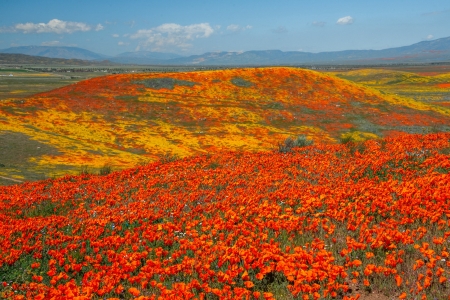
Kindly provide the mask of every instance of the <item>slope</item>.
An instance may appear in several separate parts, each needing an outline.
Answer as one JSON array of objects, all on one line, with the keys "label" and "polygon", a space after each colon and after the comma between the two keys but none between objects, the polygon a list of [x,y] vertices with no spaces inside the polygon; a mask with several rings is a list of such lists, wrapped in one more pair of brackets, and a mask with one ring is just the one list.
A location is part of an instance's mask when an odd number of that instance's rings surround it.
[{"label": "slope", "polygon": [[52,298],[93,299],[273,299],[373,299],[376,291],[380,299],[446,299],[450,293],[450,267],[448,246],[450,206],[450,133],[423,135],[408,135],[355,145],[318,145],[298,149],[291,153],[265,152],[235,152],[198,156],[169,163],[156,163],[103,176],[82,175],[0,188],[0,297],[7,299],[48,299]]},{"label": "slope", "polygon": [[[362,139],[394,135],[400,132],[422,133],[433,129],[446,130],[450,120],[450,109],[380,92],[334,77],[311,71],[292,68],[252,68],[214,71],[180,73],[115,75],[91,79],[45,93],[38,94],[23,100],[5,101],[0,104],[0,125],[3,132],[24,140],[29,144],[39,143],[52,149],[48,155],[30,149],[22,160],[13,160],[14,155],[4,155],[13,158],[0,168],[0,175],[17,179],[40,178],[78,172],[83,165],[98,169],[107,164],[116,168],[126,168],[148,161],[205,153],[240,149],[254,151],[274,149],[279,142],[289,136],[305,135],[317,142],[334,143],[347,138]],[[18,149],[10,149],[5,145],[3,151],[7,153]]]}]

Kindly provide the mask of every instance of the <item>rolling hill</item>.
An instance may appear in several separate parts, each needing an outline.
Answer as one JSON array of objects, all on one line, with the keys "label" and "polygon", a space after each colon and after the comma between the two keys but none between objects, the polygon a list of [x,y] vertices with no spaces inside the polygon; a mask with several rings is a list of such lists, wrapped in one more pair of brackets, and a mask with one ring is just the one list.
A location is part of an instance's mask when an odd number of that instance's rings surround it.
[{"label": "rolling hill", "polygon": [[99,65],[103,66],[108,65],[113,65],[115,64],[108,61],[92,61],[77,59],[72,59],[54,58],[48,57],[27,55],[23,54],[7,53],[0,53],[0,64],[5,65],[25,65],[48,66],[46,67],[55,66],[94,66]]},{"label": "rolling hill", "polygon": [[0,50],[0,53],[23,54],[33,56],[38,56],[52,58],[70,59],[91,60],[104,60],[108,58],[106,55],[98,54],[88,50],[76,47],[50,46],[22,46],[18,47],[13,47],[5,49]]},{"label": "rolling hill", "polygon": [[403,132],[420,133],[435,131],[448,131],[450,122],[450,108],[386,93],[326,74],[294,68],[249,68],[228,70],[155,74],[127,74],[99,77],[20,100],[2,101],[0,105],[0,120],[2,136],[11,143],[1,144],[0,175],[18,179],[36,179],[80,172],[81,166],[88,166],[97,170],[108,164],[117,170],[151,161],[233,150],[260,151],[273,149],[288,136],[304,135],[318,143],[338,143],[343,140],[362,140],[373,138],[394,136]]},{"label": "rolling hill", "polygon": [[220,65],[281,65],[286,64],[290,65],[297,64],[381,64],[404,63],[424,63],[450,61],[450,37],[429,41],[423,41],[412,45],[380,50],[351,50],[315,53],[295,51],[284,52],[279,50],[232,52],[217,52],[169,60],[168,63],[177,64]]}]

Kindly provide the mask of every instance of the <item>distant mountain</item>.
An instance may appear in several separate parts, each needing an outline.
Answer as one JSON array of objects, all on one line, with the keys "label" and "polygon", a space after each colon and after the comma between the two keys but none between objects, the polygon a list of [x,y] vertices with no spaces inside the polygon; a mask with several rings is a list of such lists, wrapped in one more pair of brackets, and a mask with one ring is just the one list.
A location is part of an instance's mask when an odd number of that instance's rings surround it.
[{"label": "distant mountain", "polygon": [[144,51],[137,51],[135,52],[128,52],[122,53],[116,56],[108,59],[111,61],[116,63],[129,64],[160,64],[165,62],[166,60],[182,58],[183,56],[177,54],[169,53],[156,52]]},{"label": "distant mountain", "polygon": [[27,55],[54,58],[70,59],[91,60],[104,60],[108,58],[108,56],[92,52],[88,50],[76,47],[70,47],[48,46],[21,46],[19,47],[13,47],[6,49],[0,50],[0,53],[6,53],[23,54]]},{"label": "distant mountain", "polygon": [[239,52],[215,52],[181,58],[172,59],[165,62],[170,64],[211,65],[269,65],[292,64],[373,64],[400,63],[422,63],[450,61],[450,37],[429,41],[424,41],[408,46],[378,50],[352,50],[329,52],[314,53],[294,51],[286,52],[278,50],[253,51]]},{"label": "distant mountain", "polygon": [[260,51],[232,52],[211,52],[200,55],[194,55],[186,57],[171,53],[151,52],[147,51],[127,52],[111,57],[95,53],[81,48],[70,47],[30,46],[9,48],[0,51],[0,53],[15,53],[56,58],[65,58],[98,61],[107,59],[113,63],[144,65],[228,65],[232,66],[255,65],[290,65],[313,64],[381,64],[404,63],[417,63],[450,62],[450,37],[428,41],[424,41],[408,46],[378,50],[351,50],[315,53],[295,51],[266,50]]},{"label": "distant mountain", "polygon": [[0,64],[9,65],[38,65],[47,66],[51,65],[64,66],[102,66],[117,65],[108,61],[92,61],[76,59],[69,59],[53,58],[38,56],[33,56],[21,54],[9,53],[0,53]]}]

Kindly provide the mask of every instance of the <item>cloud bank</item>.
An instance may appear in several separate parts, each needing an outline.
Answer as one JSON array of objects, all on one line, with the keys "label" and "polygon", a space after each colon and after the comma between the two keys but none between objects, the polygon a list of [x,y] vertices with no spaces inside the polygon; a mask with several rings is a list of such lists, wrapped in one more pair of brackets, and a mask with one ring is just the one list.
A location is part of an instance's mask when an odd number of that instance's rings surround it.
[{"label": "cloud bank", "polygon": [[131,39],[141,40],[137,50],[141,48],[150,49],[154,51],[160,51],[172,47],[176,47],[184,50],[193,46],[188,42],[201,38],[206,38],[210,36],[214,33],[214,29],[207,23],[192,24],[185,26],[173,23],[166,23],[154,28],[139,30],[130,36]]},{"label": "cloud bank", "polygon": [[64,21],[57,19],[53,19],[46,23],[30,23],[32,22],[25,23],[21,23],[14,25],[11,31],[17,32],[30,33],[54,33],[58,34],[71,33],[78,31],[84,32],[92,30],[100,31],[105,28],[100,24],[96,25],[98,26],[93,27],[85,23],[80,22],[76,22]]}]

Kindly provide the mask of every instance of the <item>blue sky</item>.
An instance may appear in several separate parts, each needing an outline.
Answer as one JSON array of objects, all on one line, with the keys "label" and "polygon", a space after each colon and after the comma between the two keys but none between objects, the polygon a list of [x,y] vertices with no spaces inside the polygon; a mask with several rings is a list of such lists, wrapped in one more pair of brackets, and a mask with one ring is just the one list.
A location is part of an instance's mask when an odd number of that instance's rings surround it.
[{"label": "blue sky", "polygon": [[132,0],[124,1],[104,0],[58,0],[0,0],[0,49],[17,46],[38,45],[73,46],[84,48],[101,54],[112,55],[130,51],[149,51],[166,52],[188,55],[217,51],[273,50],[318,52],[354,49],[381,49],[409,45],[417,42],[450,36],[450,0],[409,1],[393,0],[362,1],[312,0],[211,0],[207,1],[191,0],[168,0],[154,1]]}]

